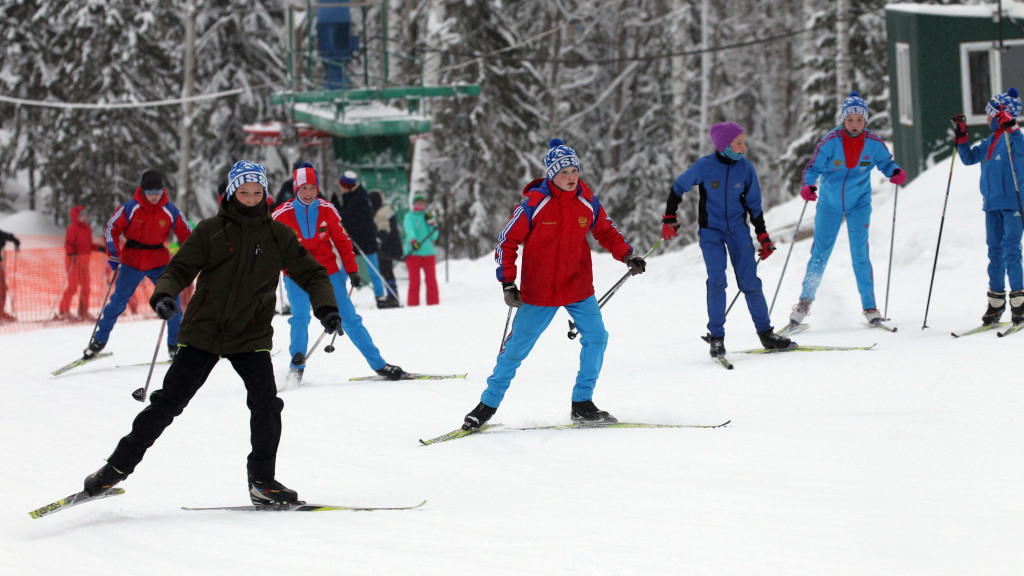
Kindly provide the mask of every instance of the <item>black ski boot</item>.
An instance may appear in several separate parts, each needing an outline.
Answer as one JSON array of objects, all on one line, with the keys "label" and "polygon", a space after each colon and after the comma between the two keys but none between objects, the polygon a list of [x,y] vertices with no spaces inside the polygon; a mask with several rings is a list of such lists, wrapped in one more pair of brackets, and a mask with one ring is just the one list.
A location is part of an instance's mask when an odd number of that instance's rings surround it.
[{"label": "black ski boot", "polygon": [[989,290],[987,294],[988,300],[988,307],[982,318],[983,325],[990,325],[998,322],[1006,308],[1005,292],[997,292]]},{"label": "black ski boot", "polygon": [[787,337],[778,335],[771,330],[769,330],[757,334],[763,347],[768,350],[777,349],[785,349],[794,346],[794,343]]},{"label": "black ski boot", "polygon": [[274,479],[260,480],[254,478],[250,476],[248,480],[250,499],[255,506],[274,506],[294,504],[299,503],[296,491],[289,489]]},{"label": "black ski boot", "polygon": [[726,353],[726,349],[724,345],[724,336],[716,337],[709,334],[704,339],[710,344],[710,357],[715,358],[724,357]]},{"label": "black ski boot", "polygon": [[83,359],[90,359],[100,352],[105,346],[106,342],[99,342],[93,338],[92,338],[87,348],[83,352]]},{"label": "black ski boot", "polygon": [[469,413],[465,417],[462,429],[468,431],[480,429],[496,412],[497,409],[486,405],[481,402]]},{"label": "black ski boot", "polygon": [[592,400],[578,402],[572,401],[571,418],[574,422],[595,423],[615,423],[619,421],[607,412],[597,408]]},{"label": "black ski boot", "polygon": [[107,463],[94,473],[86,477],[84,481],[84,491],[91,496],[97,495],[116,485],[128,476],[111,465]]},{"label": "black ski boot", "polygon": [[289,367],[289,371],[286,377],[286,380],[289,385],[297,385],[301,384],[304,372],[305,357],[303,353],[297,351],[292,358]]},{"label": "black ski boot", "polygon": [[387,364],[375,371],[378,375],[382,376],[389,380],[401,380],[405,374],[404,370],[399,366],[388,364]]},{"label": "black ski boot", "polygon": [[1014,291],[1009,294],[1009,300],[1011,308],[1011,319],[1014,325],[1024,322],[1024,290],[1020,290],[1018,291]]}]

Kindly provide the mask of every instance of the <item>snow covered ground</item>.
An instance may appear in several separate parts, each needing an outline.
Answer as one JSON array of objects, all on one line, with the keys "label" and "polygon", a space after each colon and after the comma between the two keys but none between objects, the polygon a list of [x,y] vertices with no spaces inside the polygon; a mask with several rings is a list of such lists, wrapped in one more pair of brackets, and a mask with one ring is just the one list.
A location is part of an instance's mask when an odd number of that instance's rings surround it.
[{"label": "snow covered ground", "polygon": [[[873,351],[748,355],[735,353],[758,343],[742,301],[730,313],[726,341],[736,368],[728,372],[707,358],[704,271],[698,247],[650,257],[647,274],[630,280],[604,310],[611,341],[595,401],[624,421],[731,425],[721,429],[499,431],[423,448],[416,441],[455,429],[479,399],[507,318],[489,259],[453,262],[440,307],[377,311],[367,289],[354,298],[385,359],[417,372],[469,372],[466,380],[386,383],[349,382],[370,370],[351,344],[338,340],[336,352],[312,357],[303,387],[283,392],[285,425],[277,477],[311,503],[360,505],[427,505],[409,512],[283,514],[182,511],[180,506],[246,505],[247,413],[241,383],[225,362],[215,370],[208,383],[123,485],[127,493],[33,521],[26,512],[79,489],[83,477],[100,466],[141,406],[130,394],[145,381],[147,367],[115,367],[148,360],[156,342],[158,321],[117,325],[107,346],[114,356],[55,378],[48,373],[78,355],[89,339],[89,326],[0,337],[4,368],[0,381],[0,443],[8,502],[0,514],[0,571],[4,574],[387,574],[486,574],[945,575],[1018,573],[1024,562],[1024,437],[1020,424],[1024,395],[1019,373],[1024,334],[1000,340],[992,333],[955,340],[949,332],[975,326],[985,306],[986,261],[977,169],[956,164],[927,329],[921,329],[949,169],[948,160],[900,191],[889,313],[900,332],[892,334],[864,326],[843,232],[800,343],[879,346]],[[529,357],[494,420],[511,426],[566,423],[579,343],[566,338],[567,316],[562,311]],[[879,184],[871,236],[879,305],[884,304],[894,188]],[[803,201],[798,199],[766,215],[780,249],[759,270],[770,302]],[[797,297],[811,242],[805,239],[795,247],[772,317],[780,327]],[[626,269],[605,254],[596,254],[597,294],[603,293]],[[278,347],[286,348],[287,318],[277,317]],[[283,373],[286,353],[274,361]]]}]

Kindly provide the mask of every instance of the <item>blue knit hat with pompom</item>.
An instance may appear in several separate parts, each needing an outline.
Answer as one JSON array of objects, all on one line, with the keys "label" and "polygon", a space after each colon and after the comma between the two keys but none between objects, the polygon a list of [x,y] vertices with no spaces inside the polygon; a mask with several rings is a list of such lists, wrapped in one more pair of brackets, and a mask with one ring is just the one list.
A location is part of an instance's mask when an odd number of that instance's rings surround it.
[{"label": "blue knit hat with pompom", "polygon": [[545,156],[546,176],[549,180],[553,179],[562,169],[573,166],[580,168],[580,161],[574,149],[565,145],[560,138],[555,138],[549,141],[549,150]]},{"label": "blue knit hat with pompom", "polygon": [[1022,102],[1019,96],[1019,91],[1015,87],[1011,87],[1004,93],[995,95],[986,107],[986,111],[989,116],[994,116],[999,110],[1001,106],[1015,118],[1020,115],[1022,108]]},{"label": "blue knit hat with pompom", "polygon": [[238,161],[231,169],[228,176],[228,181],[225,193],[225,199],[230,200],[236,189],[244,183],[253,182],[260,184],[265,194],[268,188],[268,181],[265,167],[259,164],[247,161]]},{"label": "blue knit hat with pompom", "polygon": [[843,102],[841,109],[841,114],[840,123],[845,122],[846,117],[852,113],[860,114],[867,123],[869,116],[866,101],[861,97],[857,91],[852,91],[849,95]]}]

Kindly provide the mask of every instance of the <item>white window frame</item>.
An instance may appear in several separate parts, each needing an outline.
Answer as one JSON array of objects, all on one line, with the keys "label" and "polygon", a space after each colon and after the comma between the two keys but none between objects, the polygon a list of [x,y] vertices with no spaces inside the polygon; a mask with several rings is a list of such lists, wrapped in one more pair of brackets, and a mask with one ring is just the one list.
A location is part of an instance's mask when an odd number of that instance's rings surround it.
[{"label": "white window frame", "polygon": [[902,42],[895,43],[896,55],[898,116],[900,125],[913,126],[913,95],[911,77],[911,67],[910,44]]},{"label": "white window frame", "polygon": [[[968,124],[987,124],[987,117],[983,114],[973,114],[971,110],[969,67],[968,55],[975,52],[987,52],[989,57],[990,81],[991,92],[995,94],[1002,89],[1001,60],[1001,55],[997,41],[982,41],[960,43],[961,87],[962,107]],[[1024,39],[1004,39],[1004,45],[1019,46],[1024,44]]]}]

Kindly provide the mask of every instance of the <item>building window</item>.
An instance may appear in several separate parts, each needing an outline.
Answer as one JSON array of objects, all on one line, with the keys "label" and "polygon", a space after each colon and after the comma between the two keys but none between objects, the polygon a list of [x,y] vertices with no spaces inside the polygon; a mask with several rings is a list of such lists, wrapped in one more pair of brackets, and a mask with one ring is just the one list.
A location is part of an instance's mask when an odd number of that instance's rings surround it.
[{"label": "building window", "polygon": [[902,125],[913,126],[913,97],[910,70],[911,63],[910,56],[910,46],[906,43],[896,43],[897,90],[899,121]]},{"label": "building window", "polygon": [[987,123],[986,105],[993,95],[1012,86],[1024,91],[1024,40],[1004,40],[1003,50],[999,50],[998,45],[992,41],[964,43],[960,44],[961,60],[962,98],[963,110],[969,124],[983,124]]}]

